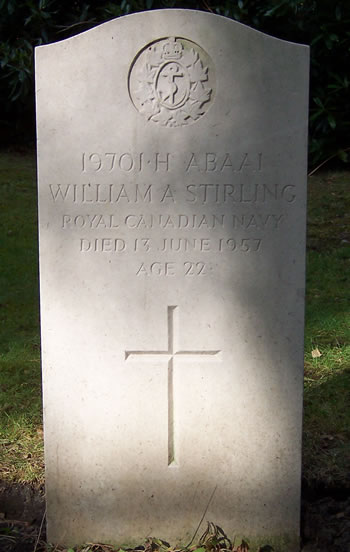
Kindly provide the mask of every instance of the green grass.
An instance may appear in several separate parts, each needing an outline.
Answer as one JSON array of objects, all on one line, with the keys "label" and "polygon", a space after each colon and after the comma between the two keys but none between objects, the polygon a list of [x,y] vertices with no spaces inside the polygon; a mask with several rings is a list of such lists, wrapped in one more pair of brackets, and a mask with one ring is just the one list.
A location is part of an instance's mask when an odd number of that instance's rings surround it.
[{"label": "green grass", "polygon": [[2,261],[0,267],[0,478],[13,481],[28,481],[41,483],[43,479],[43,459],[40,376],[39,317],[38,311],[37,240],[37,219],[35,171],[35,161],[33,155],[0,154],[0,248]]},{"label": "green grass", "polygon": [[[342,486],[347,482],[350,465],[350,173],[321,174],[309,178],[308,239],[305,356],[304,436],[304,476],[310,483],[317,482],[334,486]],[[321,356],[312,357],[312,351],[318,350]]]},{"label": "green grass", "polygon": [[[347,480],[350,463],[350,218],[350,172],[314,175],[309,181],[308,258],[305,352],[305,411],[304,434],[304,478],[311,483],[324,483],[330,485],[344,485]],[[41,405],[37,257],[37,226],[35,164],[33,155],[0,154],[0,247],[2,254],[0,269],[0,479],[11,481],[41,484],[44,478],[43,459]],[[313,358],[312,351],[322,355]]]}]

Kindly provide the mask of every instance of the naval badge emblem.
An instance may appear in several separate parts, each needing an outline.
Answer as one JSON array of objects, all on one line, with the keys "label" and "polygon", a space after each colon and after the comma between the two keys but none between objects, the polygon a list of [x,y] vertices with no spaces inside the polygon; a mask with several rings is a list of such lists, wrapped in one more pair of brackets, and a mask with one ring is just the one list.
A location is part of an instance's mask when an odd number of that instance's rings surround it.
[{"label": "naval badge emblem", "polygon": [[144,48],[135,59],[129,73],[129,94],[137,110],[149,120],[168,127],[177,127],[190,124],[197,120],[204,115],[213,99],[213,87],[214,73],[211,61],[203,49],[191,41],[180,38],[171,37],[166,39],[162,39]]}]

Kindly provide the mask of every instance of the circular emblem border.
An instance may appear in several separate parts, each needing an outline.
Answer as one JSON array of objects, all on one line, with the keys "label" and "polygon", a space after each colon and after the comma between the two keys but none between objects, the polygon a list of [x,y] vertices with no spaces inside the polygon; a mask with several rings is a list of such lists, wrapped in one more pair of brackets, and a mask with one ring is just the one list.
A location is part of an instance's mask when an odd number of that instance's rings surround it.
[{"label": "circular emblem border", "polygon": [[137,110],[148,120],[163,126],[172,127],[186,126],[200,119],[208,110],[214,99],[215,81],[215,72],[212,60],[209,56],[199,45],[188,39],[181,37],[168,37],[161,38],[146,45],[135,57],[130,67],[128,77],[128,87],[130,99]]}]

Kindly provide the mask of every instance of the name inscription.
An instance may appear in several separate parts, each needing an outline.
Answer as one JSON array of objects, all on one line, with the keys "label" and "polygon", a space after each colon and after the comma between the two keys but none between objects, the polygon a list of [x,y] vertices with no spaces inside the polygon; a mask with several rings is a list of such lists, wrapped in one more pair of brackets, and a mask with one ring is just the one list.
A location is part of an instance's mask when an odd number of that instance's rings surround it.
[{"label": "name inscription", "polygon": [[[288,206],[296,202],[296,187],[288,182],[269,183],[267,179],[263,154],[259,152],[241,153],[197,152],[178,154],[167,152],[142,153],[116,152],[83,152],[81,158],[82,181],[63,183],[48,183],[48,190],[51,202],[59,208],[60,226],[63,231],[78,233],[76,241],[78,251],[82,254],[95,254],[134,255],[135,263],[132,270],[136,276],[204,276],[218,267],[210,262],[209,253],[226,255],[257,254],[263,249],[266,238],[265,233],[277,230],[286,223]],[[107,208],[102,211],[85,212],[87,206]],[[172,257],[181,254],[181,261],[176,261]],[[172,230],[181,231],[180,235],[171,235]],[[77,205],[81,206],[80,212],[74,212]],[[211,235],[205,235],[205,231],[214,231]],[[186,260],[186,253],[194,256]],[[147,261],[148,254],[152,260]]]},{"label": "name inscription", "polygon": [[236,184],[229,183],[219,184],[205,183],[184,185],[181,181],[178,186],[168,184],[159,187],[153,184],[126,184],[120,183],[102,184],[89,182],[80,184],[49,184],[52,201],[80,204],[112,204],[119,203],[124,205],[133,203],[137,204],[148,203],[170,204],[183,203],[206,205],[212,205],[242,203],[266,203],[270,201],[282,201],[289,203],[295,202],[295,185],[284,185],[276,184],[272,185],[258,182],[247,182]]}]

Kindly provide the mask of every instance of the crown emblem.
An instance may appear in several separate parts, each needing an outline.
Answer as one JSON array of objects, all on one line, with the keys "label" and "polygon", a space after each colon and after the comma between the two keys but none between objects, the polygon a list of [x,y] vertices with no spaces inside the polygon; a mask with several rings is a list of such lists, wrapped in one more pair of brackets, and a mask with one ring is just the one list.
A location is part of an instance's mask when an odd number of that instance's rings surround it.
[{"label": "crown emblem", "polygon": [[177,60],[181,58],[182,56],[183,46],[179,41],[178,43],[174,37],[170,37],[168,42],[164,44],[163,49],[163,59],[170,60]]}]

